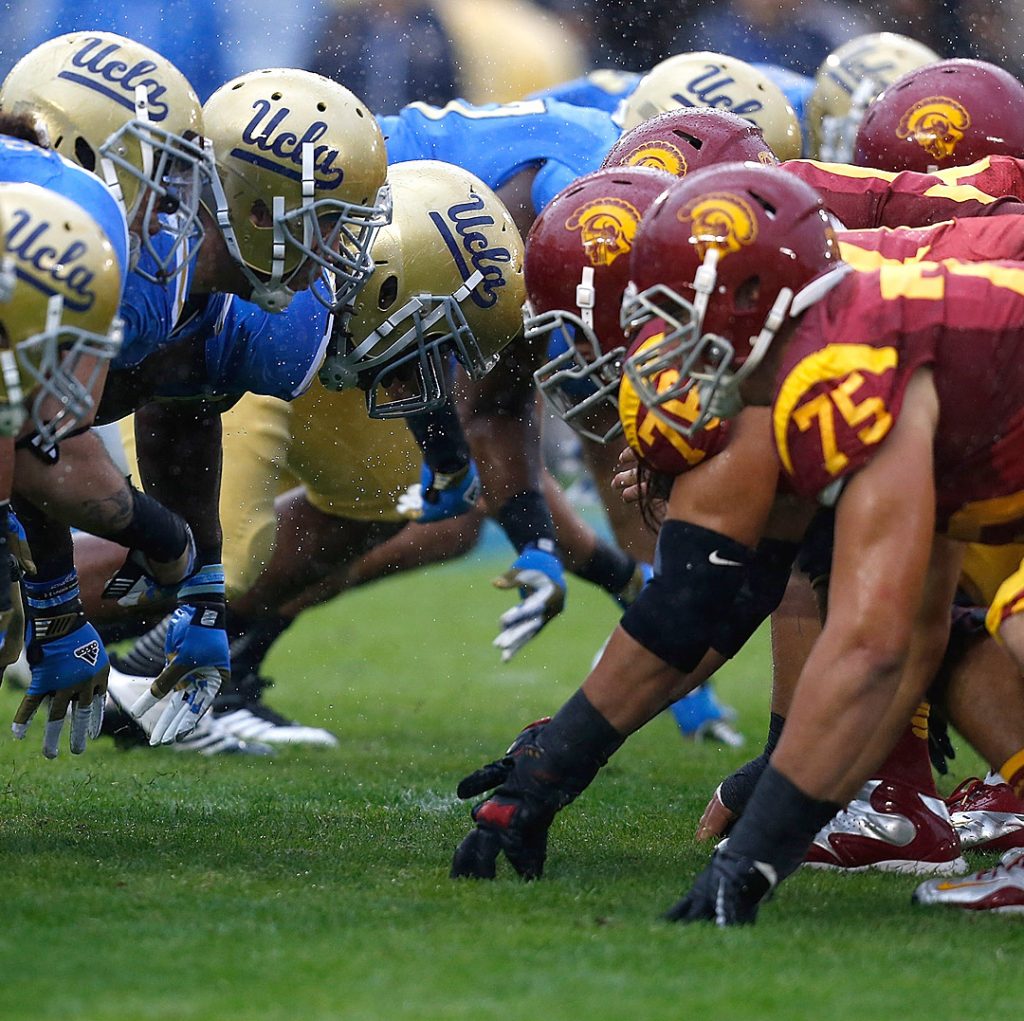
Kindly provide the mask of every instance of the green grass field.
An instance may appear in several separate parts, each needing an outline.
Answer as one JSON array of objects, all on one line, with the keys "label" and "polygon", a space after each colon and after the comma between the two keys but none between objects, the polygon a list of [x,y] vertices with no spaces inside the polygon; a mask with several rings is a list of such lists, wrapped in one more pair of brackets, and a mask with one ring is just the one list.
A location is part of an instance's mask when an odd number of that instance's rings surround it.
[{"label": "green grass field", "polygon": [[[631,741],[583,798],[556,821],[545,880],[527,886],[505,872],[493,885],[447,880],[450,853],[467,828],[468,813],[451,792],[464,772],[501,753],[521,724],[556,708],[578,683],[616,615],[608,598],[575,584],[567,613],[510,665],[501,666],[489,643],[507,598],[487,584],[503,563],[492,558],[387,581],[310,614],[275,648],[267,669],[279,682],[268,700],[302,720],[329,726],[343,738],[341,750],[280,752],[274,759],[202,759],[169,751],[118,751],[105,739],[79,759],[42,760],[38,729],[22,744],[0,737],[0,1020],[206,1019],[210,1021],[542,1018],[551,1021],[691,1018],[967,1021],[1019,1017],[1024,927],[1018,919],[930,912],[910,906],[913,878],[800,874],[787,883],[755,928],[729,931],[671,926],[658,920],[708,856],[691,837],[706,798],[720,777],[749,753],[683,743],[669,718],[660,719]],[[767,649],[759,640],[731,665],[720,690],[739,710],[750,744],[760,741],[767,709]],[[9,720],[17,695],[3,691],[0,714]]]}]

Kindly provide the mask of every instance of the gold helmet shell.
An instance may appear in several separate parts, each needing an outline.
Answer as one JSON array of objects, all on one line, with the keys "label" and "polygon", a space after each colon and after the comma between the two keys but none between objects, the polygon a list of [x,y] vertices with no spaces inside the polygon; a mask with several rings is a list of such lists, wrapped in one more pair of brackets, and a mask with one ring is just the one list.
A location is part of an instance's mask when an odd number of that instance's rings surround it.
[{"label": "gold helmet shell", "polygon": [[214,214],[230,251],[253,287],[252,299],[268,311],[279,311],[309,282],[296,273],[309,258],[335,274],[335,308],[347,303],[373,270],[368,255],[375,233],[390,217],[385,142],[376,119],[357,97],[337,82],[300,69],[266,69],[245,74],[225,84],[212,95],[203,108],[204,126],[216,169],[210,212]]},{"label": "gold helmet shell", "polygon": [[[391,166],[389,178],[393,197],[393,222],[380,230],[372,250],[375,270],[358,296],[350,319],[334,340],[334,349],[325,361],[320,379],[330,390],[356,386],[366,389],[371,417],[399,417],[437,407],[446,397],[446,360],[453,354],[473,378],[480,378],[497,363],[499,352],[522,331],[521,307],[525,298],[522,237],[506,208],[490,188],[472,174],[452,164],[435,161],[411,161]],[[380,386],[400,370],[412,368],[419,391],[382,404]]]},{"label": "gold helmet shell", "polygon": [[831,53],[820,66],[816,74],[814,88],[807,106],[809,157],[830,162],[852,163],[857,130],[869,104],[886,88],[908,72],[941,59],[939,55],[923,44],[897,33],[881,32],[861,36],[847,42]]},{"label": "gold helmet shell", "polygon": [[[197,210],[207,162],[201,146],[202,110],[199,98],[184,75],[161,54],[128,38],[108,32],[90,31],[60,35],[34,48],[17,62],[0,87],[0,108],[29,116],[45,143],[70,160],[102,177],[122,202],[136,248],[147,247],[157,265],[143,268],[144,275],[161,280],[184,267],[185,261],[175,255],[179,241],[200,238]],[[153,248],[148,227],[157,213],[172,214],[163,222],[177,242],[168,248]]]},{"label": "gold helmet shell", "polygon": [[625,101],[617,115],[623,129],[627,131],[658,114],[681,107],[708,107],[727,111],[745,118],[760,127],[767,143],[780,160],[799,158],[802,150],[802,134],[796,113],[784,94],[764,73],[739,59],[719,53],[697,51],[673,56],[659,63],[644,76],[631,96]]},{"label": "gold helmet shell", "polygon": [[122,273],[112,244],[96,222],[74,201],[34,184],[4,184],[0,184],[0,363],[3,369],[5,411],[16,418],[35,394],[30,411],[42,448],[51,448],[60,438],[83,421],[93,411],[93,389],[104,367],[120,348],[120,322],[116,317],[121,295]]}]

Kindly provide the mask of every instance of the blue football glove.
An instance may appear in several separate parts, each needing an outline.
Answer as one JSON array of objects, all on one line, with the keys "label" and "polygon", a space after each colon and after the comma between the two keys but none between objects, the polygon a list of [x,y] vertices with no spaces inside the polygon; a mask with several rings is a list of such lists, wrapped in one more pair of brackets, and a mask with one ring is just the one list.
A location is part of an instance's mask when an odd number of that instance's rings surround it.
[{"label": "blue football glove", "polygon": [[152,561],[139,549],[130,550],[123,564],[107,582],[102,593],[102,598],[116,600],[119,606],[137,608],[157,608],[166,607],[173,603],[180,586],[186,584],[195,569],[196,552],[191,530],[187,529],[187,545],[182,554],[173,562],[161,563]]},{"label": "blue football glove", "polygon": [[[507,662],[551,620],[563,611],[566,598],[566,584],[562,565],[553,548],[545,549],[538,544],[531,544],[524,548],[509,570],[493,581],[494,586],[500,589],[518,589],[521,601],[517,606],[505,612],[500,619],[501,631],[492,644],[502,652],[502,662]],[[544,545],[551,547],[550,540],[540,540]]]},{"label": "blue football glove", "polygon": [[421,481],[409,487],[399,499],[396,508],[404,518],[424,524],[450,519],[471,512],[477,505],[481,495],[481,483],[475,462],[471,461],[463,470],[451,475],[436,473],[426,464],[421,465]]},{"label": "blue football glove", "polygon": [[31,683],[15,715],[11,730],[17,739],[24,739],[31,719],[44,701],[48,706],[48,719],[44,730],[43,755],[51,759],[57,757],[60,738],[69,707],[71,711],[70,750],[74,754],[85,752],[87,740],[97,738],[101,731],[110,660],[94,627],[82,618],[82,623],[68,634],[41,642],[35,639],[33,620],[28,625],[28,658],[31,669]]},{"label": "blue football glove", "polygon": [[[220,688],[230,678],[230,659],[226,626],[223,567],[218,564],[204,566],[183,584],[179,592],[179,607],[172,616],[165,643],[165,666],[149,688],[128,710],[148,734],[151,745],[169,744],[188,735],[211,706]],[[163,703],[160,712],[147,715],[158,703]]]}]

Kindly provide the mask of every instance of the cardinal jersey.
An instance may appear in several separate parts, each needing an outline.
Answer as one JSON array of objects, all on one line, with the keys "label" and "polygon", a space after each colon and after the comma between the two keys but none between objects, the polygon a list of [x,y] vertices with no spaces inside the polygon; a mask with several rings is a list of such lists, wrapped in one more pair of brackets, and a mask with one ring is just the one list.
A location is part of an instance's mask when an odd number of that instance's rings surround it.
[{"label": "cardinal jersey", "polygon": [[539,99],[507,104],[475,106],[458,99],[441,108],[415,102],[395,116],[378,118],[386,139],[389,164],[419,159],[434,159],[455,164],[475,174],[495,191],[525,167],[539,167],[532,189],[532,200],[537,213],[561,190],[577,178],[599,168],[609,148],[619,138],[619,130],[606,112],[549,100]]},{"label": "cardinal jersey", "polygon": [[868,463],[897,420],[909,380],[917,368],[930,367],[939,399],[940,415],[934,450],[938,528],[956,539],[997,543],[1024,539],[1024,263],[961,263],[950,261],[940,264],[887,265],[870,274],[852,271],[827,295],[807,312],[783,355],[773,405],[773,432],[780,463],[798,493],[833,502],[843,481]]},{"label": "cardinal jersey", "polygon": [[1024,218],[1015,216],[999,216],[944,221],[931,227],[842,231],[838,233],[842,258],[857,270],[873,270],[892,262],[912,262],[939,261],[951,258],[969,262],[992,260],[1024,261]]},{"label": "cardinal jersey", "polygon": [[809,160],[794,160],[782,164],[783,169],[804,181],[819,192],[829,210],[849,229],[928,225],[952,218],[1024,213],[1024,160],[994,155],[970,165],[929,174],[913,172],[894,173],[842,164],[832,164]]}]

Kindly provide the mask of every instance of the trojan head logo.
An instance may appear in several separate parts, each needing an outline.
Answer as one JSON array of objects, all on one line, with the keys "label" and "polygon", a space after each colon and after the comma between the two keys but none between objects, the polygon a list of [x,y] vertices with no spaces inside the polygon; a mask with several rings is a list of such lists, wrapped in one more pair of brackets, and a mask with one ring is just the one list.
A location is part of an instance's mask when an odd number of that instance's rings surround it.
[{"label": "trojan head logo", "polygon": [[566,229],[580,232],[583,247],[589,262],[595,267],[611,265],[619,256],[630,251],[641,217],[639,210],[629,202],[621,199],[608,197],[596,200],[576,209],[566,222]]},{"label": "trojan head logo", "polygon": [[627,165],[653,168],[670,174],[677,177],[684,177],[688,171],[688,163],[681,149],[669,142],[659,140],[640,144],[628,153],[624,161]]},{"label": "trojan head logo", "polygon": [[758,152],[758,159],[761,164],[767,166],[778,166],[779,162],[774,153],[769,150],[762,150]]},{"label": "trojan head logo", "polygon": [[897,130],[897,137],[916,142],[937,160],[947,158],[953,155],[958,144],[971,124],[971,118],[965,107],[955,100],[948,97],[939,96],[922,99],[904,113]]},{"label": "trojan head logo", "polygon": [[758,232],[757,219],[749,202],[741,197],[730,193],[713,193],[703,196],[684,207],[676,214],[681,223],[690,223],[691,239],[696,245],[699,257],[703,260],[708,250],[717,249],[722,258],[752,243],[756,239]]}]

